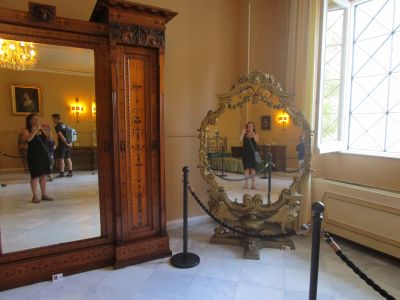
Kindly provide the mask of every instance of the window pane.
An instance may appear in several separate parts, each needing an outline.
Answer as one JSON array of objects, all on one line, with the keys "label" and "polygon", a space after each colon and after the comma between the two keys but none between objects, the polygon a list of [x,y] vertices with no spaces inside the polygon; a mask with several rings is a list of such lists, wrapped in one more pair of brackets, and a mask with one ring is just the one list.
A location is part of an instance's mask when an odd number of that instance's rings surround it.
[{"label": "window pane", "polygon": [[353,150],[365,150],[377,152],[387,152],[400,154],[400,117],[400,38],[398,25],[400,18],[400,0],[371,0],[355,6],[354,21],[352,78],[350,95],[351,99],[348,149]]},{"label": "window pane", "polygon": [[325,47],[324,70],[323,94],[321,115],[321,135],[320,140],[321,144],[339,141],[340,137],[339,117],[340,115],[339,111],[340,107],[341,95],[342,60],[343,54],[343,32],[344,10],[340,9],[340,10],[329,11],[327,14],[327,23]]},{"label": "window pane", "polygon": [[354,56],[353,60],[354,64],[353,69],[353,76],[367,76],[377,74],[381,74],[388,73],[390,68],[391,56],[391,46],[392,42],[391,35],[387,33],[387,35],[358,42],[354,42]]},{"label": "window pane", "polygon": [[380,75],[379,76],[361,77],[356,77],[353,81],[352,98],[351,113],[380,113],[385,114],[387,109],[386,98],[387,100],[388,86],[388,75]]},{"label": "window pane", "polygon": [[400,113],[400,73],[393,73],[390,77],[389,103],[388,106],[390,112],[396,113]]},{"label": "window pane", "polygon": [[387,139],[386,143],[387,147],[387,152],[392,153],[400,153],[400,133],[399,135],[400,129],[400,113],[391,113],[388,118],[387,135]]},{"label": "window pane", "polygon": [[386,34],[392,30],[393,20],[394,0],[375,0],[373,1],[369,1],[356,6],[355,15],[355,40],[358,41],[368,39],[374,37],[380,36]]},{"label": "window pane", "polygon": [[[391,58],[391,68],[393,71],[394,72],[400,72],[400,27],[399,27],[397,32],[393,35],[393,40]],[[399,13],[398,13],[400,16],[400,8],[398,9]]]},{"label": "window pane", "polygon": [[350,124],[351,128],[349,136],[349,148],[353,150],[357,150],[380,151],[378,152],[384,151],[385,136],[380,133],[385,131],[386,122],[385,121],[385,115],[379,114],[353,114],[351,120]]}]

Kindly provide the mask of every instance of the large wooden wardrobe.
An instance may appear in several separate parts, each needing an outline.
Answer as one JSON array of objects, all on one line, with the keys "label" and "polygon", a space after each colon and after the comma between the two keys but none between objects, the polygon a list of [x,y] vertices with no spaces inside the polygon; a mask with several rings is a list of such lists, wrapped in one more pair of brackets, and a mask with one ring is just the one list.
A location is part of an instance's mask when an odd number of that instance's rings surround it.
[{"label": "large wooden wardrobe", "polygon": [[95,61],[97,116],[97,143],[101,236],[89,239],[8,253],[0,253],[0,290],[49,279],[54,274],[61,273],[65,275],[110,265],[117,268],[136,263],[171,255],[166,227],[165,199],[163,110],[164,100],[163,74],[166,24],[177,14],[169,10],[118,0],[98,0],[89,22],[57,17],[51,7],[46,5],[30,5],[30,12],[25,12],[0,8],[0,38],[9,38],[34,42],[94,49]]}]

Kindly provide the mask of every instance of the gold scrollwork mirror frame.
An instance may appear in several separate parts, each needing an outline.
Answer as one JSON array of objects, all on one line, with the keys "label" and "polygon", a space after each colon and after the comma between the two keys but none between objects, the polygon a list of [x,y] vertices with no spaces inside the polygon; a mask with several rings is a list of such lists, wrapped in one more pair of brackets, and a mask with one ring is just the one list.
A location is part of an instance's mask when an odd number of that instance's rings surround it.
[{"label": "gold scrollwork mirror frame", "polygon": [[[292,230],[297,227],[301,200],[301,185],[309,178],[311,167],[311,132],[309,124],[302,113],[295,108],[293,96],[283,91],[273,75],[265,74],[255,71],[247,75],[240,76],[229,92],[217,95],[219,101],[218,108],[213,111],[209,111],[201,124],[199,131],[200,146],[199,153],[201,175],[210,187],[207,192],[210,198],[208,203],[211,213],[220,220],[240,229],[263,234],[275,234],[286,233],[289,226]],[[242,203],[230,200],[224,187],[217,182],[216,175],[210,168],[207,155],[207,127],[215,124],[218,118],[223,114],[226,109],[240,109],[249,103],[255,104],[264,103],[270,108],[277,110],[284,110],[290,117],[294,125],[301,128],[305,147],[304,162],[299,172],[293,176],[293,181],[288,188],[283,188],[277,201],[269,204],[264,204],[260,194],[252,195],[244,194]],[[239,237],[221,226],[216,226],[211,242],[227,244],[239,244],[245,247],[245,257],[259,259],[259,248],[267,247],[281,248],[284,244],[294,249],[294,244],[288,239],[272,242],[250,237]],[[233,103],[233,97],[239,97],[239,101]]]}]

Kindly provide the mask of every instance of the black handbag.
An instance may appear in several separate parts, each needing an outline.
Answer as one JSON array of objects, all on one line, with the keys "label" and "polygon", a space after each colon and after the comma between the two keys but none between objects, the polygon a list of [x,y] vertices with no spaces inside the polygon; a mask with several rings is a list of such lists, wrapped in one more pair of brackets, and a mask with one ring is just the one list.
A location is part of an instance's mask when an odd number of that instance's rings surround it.
[{"label": "black handbag", "polygon": [[251,146],[254,152],[254,156],[256,164],[257,163],[261,163],[262,161],[261,157],[260,152],[255,150],[251,141],[250,138],[248,138]]},{"label": "black handbag", "polygon": [[49,166],[51,167],[54,163],[53,159],[50,154],[47,147],[45,145],[41,139],[38,135],[35,135],[35,137],[39,139],[40,143],[45,151],[47,155]]}]

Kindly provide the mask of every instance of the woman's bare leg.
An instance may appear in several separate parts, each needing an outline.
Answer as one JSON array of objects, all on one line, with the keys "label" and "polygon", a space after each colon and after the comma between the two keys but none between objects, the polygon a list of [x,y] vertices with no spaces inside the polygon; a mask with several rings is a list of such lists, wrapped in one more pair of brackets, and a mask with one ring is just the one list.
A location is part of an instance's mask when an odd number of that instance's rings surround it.
[{"label": "woman's bare leg", "polygon": [[41,198],[42,200],[51,201],[53,200],[53,198],[49,197],[46,192],[46,179],[47,175],[44,175],[40,176],[39,182],[41,190],[42,196]]},{"label": "woman's bare leg", "polygon": [[39,180],[40,190],[41,188],[42,197],[45,196],[46,196],[46,175],[42,175],[43,176],[40,176]]},{"label": "woman's bare leg", "polygon": [[31,190],[33,195],[32,200],[32,202],[37,203],[41,201],[38,199],[36,194],[37,190],[37,185],[38,179],[37,177],[35,178],[31,178],[30,183]]},{"label": "woman's bare leg", "polygon": [[[255,186],[256,180],[256,176],[254,176],[251,178],[252,182],[252,189],[256,190],[254,189],[256,189],[256,184]],[[250,175],[254,175],[256,174],[256,170],[254,169],[250,169]]]},{"label": "woman's bare leg", "polygon": [[[250,169],[245,169],[244,172],[245,177],[248,177],[250,173]],[[244,184],[243,189],[248,189],[248,179],[246,179]]]}]

